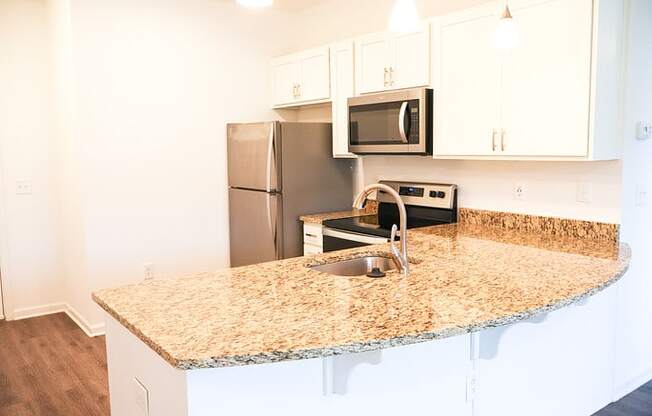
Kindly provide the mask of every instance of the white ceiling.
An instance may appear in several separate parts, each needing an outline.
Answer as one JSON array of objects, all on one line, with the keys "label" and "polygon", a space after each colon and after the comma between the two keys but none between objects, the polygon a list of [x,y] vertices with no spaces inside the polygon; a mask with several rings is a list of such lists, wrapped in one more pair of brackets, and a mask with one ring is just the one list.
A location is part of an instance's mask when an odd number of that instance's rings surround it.
[{"label": "white ceiling", "polygon": [[289,11],[299,11],[313,7],[319,4],[327,2],[329,0],[275,0],[274,7],[284,10]]},{"label": "white ceiling", "polygon": [[[322,3],[325,3],[329,0],[274,0],[274,4],[272,7],[275,9],[290,12],[298,12],[315,6]],[[235,0],[220,0],[222,1],[235,3]]]}]

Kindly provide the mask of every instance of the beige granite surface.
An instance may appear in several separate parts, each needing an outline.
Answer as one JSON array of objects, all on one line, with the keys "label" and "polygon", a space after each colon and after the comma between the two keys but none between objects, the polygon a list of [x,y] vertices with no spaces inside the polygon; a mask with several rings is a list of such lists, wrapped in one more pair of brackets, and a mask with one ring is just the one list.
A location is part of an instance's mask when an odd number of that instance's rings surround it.
[{"label": "beige granite surface", "polygon": [[366,204],[364,209],[355,209],[344,211],[330,212],[307,215],[300,216],[300,221],[309,224],[322,224],[323,222],[328,220],[363,216],[377,214],[377,202],[374,200],[367,200]]},{"label": "beige granite surface", "polygon": [[463,208],[459,208],[458,219],[460,223],[497,227],[512,230],[539,233],[551,235],[614,241],[618,241],[620,228],[619,224],[603,223],[599,222],[532,215],[482,210]]},{"label": "beige granite surface", "polygon": [[374,246],[237,268],[166,280],[157,280],[93,293],[93,299],[106,311],[173,366],[182,369],[194,369],[245,365],[329,356],[409,344],[447,337],[516,322],[583,300],[617,281],[629,267],[630,251],[628,246],[611,241],[523,233],[492,227],[459,224],[418,229],[409,232],[409,250],[412,263],[410,276],[406,277],[394,272],[381,279],[337,277],[314,271],[305,266],[371,254],[387,254],[388,246]]}]

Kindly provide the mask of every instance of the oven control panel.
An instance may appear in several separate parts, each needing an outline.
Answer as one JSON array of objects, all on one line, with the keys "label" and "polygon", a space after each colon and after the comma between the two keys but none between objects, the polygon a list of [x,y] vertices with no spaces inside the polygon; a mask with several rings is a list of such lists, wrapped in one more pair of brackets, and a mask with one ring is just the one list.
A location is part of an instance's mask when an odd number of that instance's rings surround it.
[{"label": "oven control panel", "polygon": [[[406,205],[411,205],[435,208],[452,209],[456,206],[457,190],[456,185],[444,184],[418,183],[412,183],[389,181],[381,181],[380,183],[387,185],[397,191]],[[379,202],[395,203],[394,198],[383,191],[379,191],[377,198]]]}]

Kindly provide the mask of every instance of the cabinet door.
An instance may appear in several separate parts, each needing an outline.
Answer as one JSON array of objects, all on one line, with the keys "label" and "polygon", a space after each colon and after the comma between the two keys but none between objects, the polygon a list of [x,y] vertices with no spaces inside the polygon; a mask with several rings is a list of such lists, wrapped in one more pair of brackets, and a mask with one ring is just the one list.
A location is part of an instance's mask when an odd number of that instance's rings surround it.
[{"label": "cabinet door", "polygon": [[298,69],[298,65],[294,57],[285,57],[274,60],[271,64],[273,96],[273,105],[282,105],[294,102],[296,99],[294,95],[294,87],[298,82],[299,76]]},{"label": "cabinet door", "polygon": [[389,75],[387,72],[392,62],[392,41],[384,34],[375,34],[358,39],[355,44],[356,52],[356,82],[357,92],[361,94],[382,91],[388,88]]},{"label": "cabinet door", "polygon": [[427,24],[421,31],[403,35],[399,35],[394,38],[394,62],[391,68],[391,76],[390,80],[391,88],[399,89],[426,86],[430,84],[430,28]]},{"label": "cabinet door", "polygon": [[[588,155],[590,82],[592,35],[592,0],[550,0],[534,2],[512,10],[520,35],[520,46],[504,56],[504,88],[503,127],[505,131],[505,154],[517,156],[584,156]],[[552,29],[549,22],[555,22]]]},{"label": "cabinet door", "polygon": [[325,100],[330,97],[330,87],[329,48],[322,48],[304,52],[298,55],[298,64],[300,69],[299,98],[300,101],[310,101]]},{"label": "cabinet door", "polygon": [[492,138],[494,130],[498,130],[500,126],[501,90],[501,59],[491,44],[496,27],[496,19],[494,7],[484,7],[435,22],[433,26],[433,37],[434,119],[435,125],[434,148],[435,156],[458,156],[489,155],[493,154]]},{"label": "cabinet door", "polygon": [[348,152],[348,147],[349,126],[348,119],[348,98],[354,97],[354,53],[353,42],[342,42],[331,47],[331,85],[332,107],[333,139],[333,157],[356,157],[352,154]]}]

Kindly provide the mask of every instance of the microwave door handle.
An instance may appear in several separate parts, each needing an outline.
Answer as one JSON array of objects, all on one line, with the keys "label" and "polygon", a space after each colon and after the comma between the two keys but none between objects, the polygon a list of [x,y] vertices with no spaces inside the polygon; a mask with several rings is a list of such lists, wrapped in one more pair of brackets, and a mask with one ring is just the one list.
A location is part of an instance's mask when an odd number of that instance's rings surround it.
[{"label": "microwave door handle", "polygon": [[403,143],[408,144],[408,140],[405,129],[405,120],[409,103],[407,102],[403,102],[400,109],[398,121],[399,125],[399,131],[400,137]]}]

